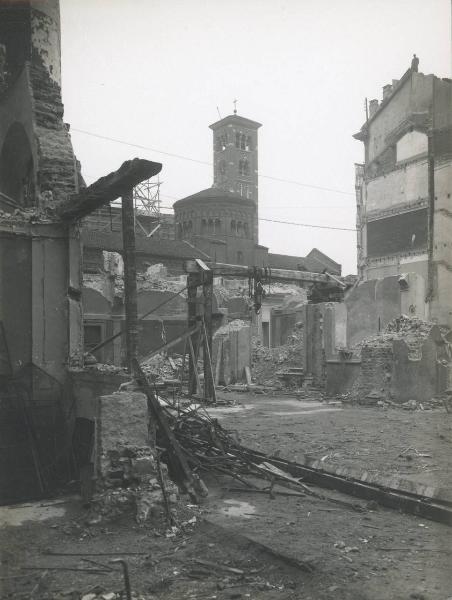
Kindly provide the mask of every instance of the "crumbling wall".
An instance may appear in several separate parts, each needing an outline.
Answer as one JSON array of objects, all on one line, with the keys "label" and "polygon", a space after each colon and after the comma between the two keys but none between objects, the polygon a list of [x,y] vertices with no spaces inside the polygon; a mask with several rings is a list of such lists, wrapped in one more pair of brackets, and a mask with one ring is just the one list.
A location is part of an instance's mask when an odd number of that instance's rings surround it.
[{"label": "crumbling wall", "polygon": [[250,323],[238,320],[234,320],[218,329],[213,336],[212,352],[212,356],[214,372],[214,377],[219,383],[227,385],[244,379],[245,375],[245,367],[251,367],[251,330]]},{"label": "crumbling wall", "polygon": [[[146,395],[136,392],[116,392],[109,395],[89,399],[84,398],[76,411],[95,423],[92,455],[91,459],[94,469],[89,469],[86,463],[81,470],[82,489],[90,489],[89,479],[94,476],[95,482],[94,493],[91,499],[92,521],[110,520],[126,513],[134,516],[136,521],[140,524],[151,518],[158,518],[162,510],[163,497],[158,473],[152,428]],[[168,478],[166,465],[161,464],[162,476],[170,503],[177,503],[178,489]]]},{"label": "crumbling wall", "polygon": [[439,327],[434,324],[419,319],[402,316],[390,322],[382,333],[365,340],[360,344],[361,362],[360,374],[353,388],[352,396],[364,403],[374,403],[380,400],[392,401],[400,403],[412,400],[422,403],[430,400],[436,394],[446,389],[448,382],[448,372],[450,365],[450,352],[448,344]]},{"label": "crumbling wall", "polygon": [[30,80],[34,103],[34,119],[38,148],[38,163],[37,167],[38,189],[41,193],[46,192],[52,192],[52,200],[58,202],[66,200],[68,196],[78,192],[76,160],[72,148],[67,127],[63,121],[63,107],[60,88],[56,82],[52,80],[46,68],[42,65],[32,64],[30,71]]}]

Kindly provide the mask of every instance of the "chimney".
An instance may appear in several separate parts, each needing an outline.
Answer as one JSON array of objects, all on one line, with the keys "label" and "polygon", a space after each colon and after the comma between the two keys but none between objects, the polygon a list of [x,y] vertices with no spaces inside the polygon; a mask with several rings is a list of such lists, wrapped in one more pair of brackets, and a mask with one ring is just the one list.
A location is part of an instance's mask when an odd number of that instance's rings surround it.
[{"label": "chimney", "polygon": [[386,84],[388,85],[383,86],[383,100],[387,99],[391,94],[392,92],[392,85],[390,84]]},{"label": "chimney", "polygon": [[371,117],[375,114],[378,109],[379,103],[378,99],[371,99],[369,103],[369,117]]}]

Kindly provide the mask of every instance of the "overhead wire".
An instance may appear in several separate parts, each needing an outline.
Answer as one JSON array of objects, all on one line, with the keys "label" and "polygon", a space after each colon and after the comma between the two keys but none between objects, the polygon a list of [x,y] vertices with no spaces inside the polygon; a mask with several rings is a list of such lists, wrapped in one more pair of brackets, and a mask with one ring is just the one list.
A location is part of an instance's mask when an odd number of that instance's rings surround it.
[{"label": "overhead wire", "polygon": [[[195,159],[181,155],[167,152],[146,146],[125,141],[76,128],[70,128],[74,131],[94,137],[137,148],[158,153],[165,155],[206,165],[212,166],[212,163]],[[355,232],[357,228],[349,228],[334,226],[319,225],[295,222],[259,217],[258,220],[280,224],[299,226],[308,228],[325,229],[341,231],[351,231]],[[292,180],[265,175],[258,176],[277,181],[307,187],[314,189],[347,195],[356,195],[353,193],[326,187],[308,184]],[[163,196],[169,199],[179,200],[177,197],[165,194]],[[167,206],[160,206],[160,208],[167,209],[173,209],[173,207]]]},{"label": "overhead wire", "polygon": [[[211,162],[193,158],[178,154],[169,152],[146,146],[91,132],[77,128],[71,126],[71,130],[82,134],[101,139],[144,150],[155,152],[164,155],[192,162],[209,166],[213,166]],[[289,179],[262,174],[259,174],[259,177],[290,184],[313,189],[346,195],[354,196],[356,193],[307,183]]]}]

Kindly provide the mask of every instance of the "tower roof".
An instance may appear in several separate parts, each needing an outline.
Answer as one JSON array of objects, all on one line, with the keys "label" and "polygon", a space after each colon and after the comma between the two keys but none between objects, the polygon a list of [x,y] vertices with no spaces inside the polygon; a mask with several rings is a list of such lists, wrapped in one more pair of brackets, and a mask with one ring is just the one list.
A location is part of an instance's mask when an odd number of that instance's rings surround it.
[{"label": "tower roof", "polygon": [[229,125],[234,125],[241,126],[247,128],[256,130],[262,126],[262,124],[247,118],[235,114],[229,115],[218,121],[208,126],[213,130],[215,130],[221,127]]}]

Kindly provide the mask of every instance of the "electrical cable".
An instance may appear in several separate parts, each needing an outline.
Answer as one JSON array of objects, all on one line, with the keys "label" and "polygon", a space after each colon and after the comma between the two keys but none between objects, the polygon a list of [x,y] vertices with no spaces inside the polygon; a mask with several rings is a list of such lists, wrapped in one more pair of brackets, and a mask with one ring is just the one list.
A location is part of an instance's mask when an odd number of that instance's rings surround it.
[{"label": "electrical cable", "polygon": [[[142,145],[95,133],[73,127],[71,127],[71,130],[82,134],[109,141],[141,149],[176,158],[209,166],[213,164],[210,162],[160,150]],[[263,174],[259,174],[259,177],[309,188],[341,194],[354,196],[355,193],[337,189],[315,185],[297,181]]]}]

